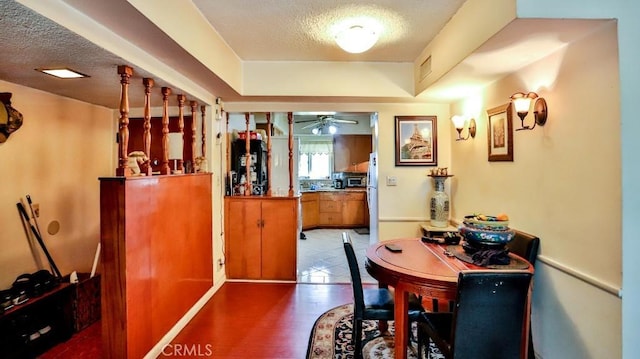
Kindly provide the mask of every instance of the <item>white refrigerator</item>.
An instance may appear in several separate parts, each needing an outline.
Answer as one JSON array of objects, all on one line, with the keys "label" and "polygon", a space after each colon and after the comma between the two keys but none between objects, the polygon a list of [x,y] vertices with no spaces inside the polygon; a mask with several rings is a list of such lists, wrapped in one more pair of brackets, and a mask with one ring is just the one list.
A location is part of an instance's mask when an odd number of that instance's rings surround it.
[{"label": "white refrigerator", "polygon": [[369,163],[367,174],[367,202],[369,210],[369,220],[370,244],[374,244],[378,243],[378,178],[377,157],[377,153],[375,152],[370,154]]},{"label": "white refrigerator", "polygon": [[[288,196],[289,186],[289,141],[288,137],[271,137],[271,184],[272,196]],[[298,177],[299,147],[300,142],[299,138],[294,137],[293,142],[293,189],[294,195],[300,195],[300,189]],[[297,237],[299,238],[302,231],[302,221],[301,206],[298,202],[298,216]]]},{"label": "white refrigerator", "polygon": [[[271,187],[273,196],[288,196],[289,184],[289,149],[288,136],[286,137],[271,137]],[[293,188],[294,194],[299,194],[298,168],[299,138],[294,137],[293,142]]]}]

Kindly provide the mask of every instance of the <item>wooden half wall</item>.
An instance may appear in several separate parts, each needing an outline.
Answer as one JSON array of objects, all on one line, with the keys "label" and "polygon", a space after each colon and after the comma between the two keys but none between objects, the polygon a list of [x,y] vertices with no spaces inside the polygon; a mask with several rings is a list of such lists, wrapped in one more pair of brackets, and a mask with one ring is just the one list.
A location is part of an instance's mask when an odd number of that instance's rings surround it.
[{"label": "wooden half wall", "polygon": [[184,175],[100,178],[102,270],[102,310],[103,358],[142,358],[188,311],[213,285],[212,244],[212,185],[210,173]]}]

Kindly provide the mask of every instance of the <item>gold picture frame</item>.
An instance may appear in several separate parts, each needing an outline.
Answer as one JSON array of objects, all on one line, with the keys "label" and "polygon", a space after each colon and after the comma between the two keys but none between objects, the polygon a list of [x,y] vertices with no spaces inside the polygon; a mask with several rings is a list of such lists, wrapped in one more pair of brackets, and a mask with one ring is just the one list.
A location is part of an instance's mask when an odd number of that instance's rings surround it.
[{"label": "gold picture frame", "polygon": [[487,132],[488,136],[488,161],[513,161],[513,127],[511,103],[506,104],[487,110],[488,118],[488,128]]}]

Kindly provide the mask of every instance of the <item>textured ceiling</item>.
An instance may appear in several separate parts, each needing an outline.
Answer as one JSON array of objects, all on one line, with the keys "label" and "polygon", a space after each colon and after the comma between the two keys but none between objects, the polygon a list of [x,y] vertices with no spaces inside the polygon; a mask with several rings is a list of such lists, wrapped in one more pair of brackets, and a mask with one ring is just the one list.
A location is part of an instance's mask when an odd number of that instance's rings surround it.
[{"label": "textured ceiling", "polygon": [[[419,54],[462,5],[465,0],[411,0],[407,1],[389,0],[297,0],[293,1],[273,0],[192,0],[205,17],[241,58],[248,61],[262,60],[317,61],[369,61],[392,62],[413,62]],[[334,25],[351,19],[376,19],[380,25],[380,38],[372,49],[362,54],[347,54],[335,45]]]},{"label": "textured ceiling", "polygon": [[[48,19],[13,1],[0,0],[0,40],[7,51],[0,51],[0,79],[6,81],[77,99],[111,108],[119,108],[120,78],[117,73],[117,66],[128,62]],[[91,77],[82,79],[60,79],[35,71],[36,68],[67,67]],[[143,91],[142,78],[155,76],[141,69],[136,69],[130,87],[132,91]],[[171,85],[158,78],[155,85],[158,88]],[[132,99],[132,106],[143,106],[143,99]],[[158,96],[154,103],[160,106],[161,100]],[[180,88],[173,88],[173,93],[181,93]]]},{"label": "textured ceiling", "polygon": [[[388,0],[384,1],[302,0],[291,1],[273,0],[194,0],[193,2],[243,61],[259,60],[412,62],[465,0]],[[132,62],[102,48],[51,20],[12,0],[0,0],[0,38],[6,51],[0,52],[0,80],[16,83],[111,108],[118,108],[120,88],[116,66]],[[171,67],[180,67],[182,73],[210,92],[226,99],[270,100],[264,97],[255,99],[241,96],[173,41],[125,0],[94,1],[78,0],[50,0],[68,4],[72,9],[82,13]],[[330,23],[354,16],[374,16],[381,19],[381,35],[378,44],[371,50],[363,54],[346,54],[334,45]],[[173,93],[184,93],[188,99],[198,99],[138,66],[134,66],[134,75],[131,80],[131,93],[142,92],[142,77],[150,77],[156,80],[156,88],[163,86],[172,87]],[[87,79],[62,80],[36,72],[34,68],[65,66],[92,76]],[[130,107],[142,107],[143,98],[131,96]],[[161,106],[160,96],[152,96],[152,106]],[[325,98],[325,100],[339,102],[340,98]]]},{"label": "textured ceiling", "polygon": [[[462,5],[465,0],[294,0],[191,0],[242,61],[315,61],[412,62]],[[167,73],[156,74],[145,71],[145,65],[136,64],[131,54],[114,47],[109,51],[13,0],[0,0],[0,37],[4,51],[0,51],[0,79],[114,109],[119,107],[120,87],[116,67],[125,63],[134,67],[129,93],[143,93],[142,77],[152,77],[156,83],[151,106],[161,106],[159,87],[172,87],[172,94],[185,94],[188,100],[203,101],[166,81]],[[255,97],[242,96],[157,27],[126,0],[93,1],[81,0],[47,0],[46,4],[32,0],[18,0],[31,4],[59,6],[67,15],[101,29],[107,34],[137,48],[149,58],[162,63],[171,71],[179,67],[179,73],[207,92],[231,101],[295,101],[301,98]],[[456,86],[462,81],[483,86],[560,48],[588,31],[593,26],[588,22],[556,20],[519,20],[511,24],[447,74],[442,80],[431,86],[426,97],[394,99],[405,102],[426,101],[452,101],[451,93],[462,93]],[[338,49],[333,40],[335,29],[330,25],[351,17],[361,18],[376,17],[380,23],[380,40],[372,49],[362,54],[348,54]],[[59,79],[37,72],[35,68],[65,66],[92,76],[87,79]],[[327,96],[320,99],[325,102],[358,102],[377,101],[373,98]],[[131,108],[143,106],[143,96],[130,96]],[[314,101],[309,96],[302,101]]]}]

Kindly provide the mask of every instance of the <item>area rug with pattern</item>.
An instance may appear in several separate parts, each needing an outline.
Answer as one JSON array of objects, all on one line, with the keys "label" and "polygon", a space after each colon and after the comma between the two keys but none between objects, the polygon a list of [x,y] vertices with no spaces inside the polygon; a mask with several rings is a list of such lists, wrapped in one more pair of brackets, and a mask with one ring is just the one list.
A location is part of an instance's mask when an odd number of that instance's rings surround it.
[{"label": "area rug with pattern", "polygon": [[[352,329],[353,304],[344,304],[322,314],[315,322],[311,332],[306,359],[354,359],[354,349],[352,345]],[[377,321],[367,320],[363,322],[363,359],[394,359],[394,321],[389,321],[389,332],[381,333],[377,325]],[[434,359],[440,359],[444,358],[431,343],[427,358]],[[408,359],[417,359],[416,343],[412,343],[411,348],[407,348]],[[413,328],[415,335],[415,324]]]}]

